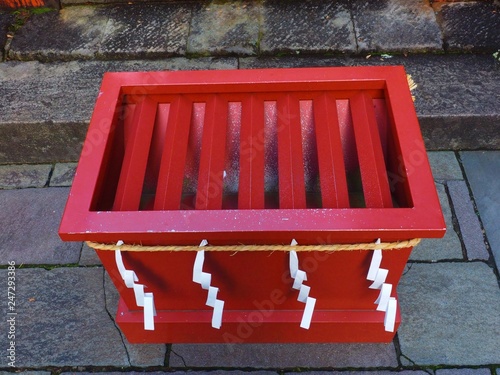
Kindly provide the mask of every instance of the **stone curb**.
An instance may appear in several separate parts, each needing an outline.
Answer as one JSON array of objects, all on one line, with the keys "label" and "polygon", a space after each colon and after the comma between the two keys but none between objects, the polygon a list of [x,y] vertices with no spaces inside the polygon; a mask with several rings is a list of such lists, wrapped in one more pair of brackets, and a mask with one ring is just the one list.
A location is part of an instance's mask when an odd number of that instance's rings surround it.
[{"label": "stone curb", "polygon": [[261,68],[327,66],[404,65],[417,83],[415,104],[426,145],[429,150],[449,150],[500,149],[500,122],[498,82],[500,75],[492,58],[486,55],[459,55],[455,56],[427,55],[405,57],[339,58],[294,57],[272,58],[200,58],[196,59],[172,58],[164,60],[108,61],[75,61],[63,63],[11,62],[0,64],[0,108],[4,108],[0,113],[0,164],[12,164],[74,162],[78,159],[85,134],[99,88],[103,73],[107,71],[128,71],[212,69]]}]

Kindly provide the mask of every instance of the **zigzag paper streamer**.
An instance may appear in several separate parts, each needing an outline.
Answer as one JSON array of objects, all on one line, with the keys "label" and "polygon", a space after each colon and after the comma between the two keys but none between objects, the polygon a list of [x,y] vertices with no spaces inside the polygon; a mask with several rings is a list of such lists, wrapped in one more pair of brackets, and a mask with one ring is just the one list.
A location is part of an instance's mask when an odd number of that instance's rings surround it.
[{"label": "zigzag paper streamer", "polygon": [[[144,330],[154,330],[154,317],[156,314],[154,303],[153,293],[144,293],[144,285],[136,283],[139,281],[137,276],[134,271],[125,269],[125,268],[120,250],[115,250],[115,261],[121,277],[127,287],[133,289],[137,306],[143,307],[144,315]],[[121,246],[124,241],[118,241],[116,246]]]},{"label": "zigzag paper streamer", "polygon": [[[377,299],[374,303],[377,305],[376,311],[385,311],[384,326],[385,330],[389,332],[394,332],[396,312],[397,310],[397,299],[391,296],[393,284],[385,283],[389,270],[381,268],[380,267],[382,259],[382,250],[374,250],[372,258],[367,276],[367,280],[374,281],[369,287],[371,289],[380,289],[380,293]],[[376,244],[380,244],[380,238],[376,240]]]},{"label": "zigzag paper streamer", "polygon": [[[217,299],[217,296],[219,289],[215,287],[211,286],[211,274],[209,273],[203,272],[204,256],[204,249],[197,252],[193,268],[193,282],[200,284],[202,288],[208,291],[206,305],[213,308],[212,325],[213,328],[220,329],[222,321],[222,316],[224,304],[224,301]],[[209,242],[207,240],[203,240],[199,246],[202,247],[206,246]]]},{"label": "zigzag paper streamer", "polygon": [[[298,264],[298,257],[295,251],[289,251],[289,265],[291,277],[295,280],[294,281],[292,288],[299,290],[299,292],[297,300],[305,304],[305,306],[301,322],[300,327],[305,329],[309,329],[313,314],[316,301],[316,298],[309,297],[310,287],[302,283],[307,280],[307,274],[303,271],[299,269]],[[297,245],[296,239],[292,239],[291,246]]]}]

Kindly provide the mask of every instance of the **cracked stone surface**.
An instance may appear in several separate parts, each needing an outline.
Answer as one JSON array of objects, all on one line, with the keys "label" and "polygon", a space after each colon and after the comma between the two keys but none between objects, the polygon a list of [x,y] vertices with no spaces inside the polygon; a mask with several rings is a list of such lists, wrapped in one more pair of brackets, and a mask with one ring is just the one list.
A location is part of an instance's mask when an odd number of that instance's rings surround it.
[{"label": "cracked stone surface", "polygon": [[298,53],[306,51],[315,53],[322,52],[356,52],[356,43],[349,10],[346,1],[327,2],[319,0],[306,0],[299,3],[292,1],[267,1],[264,10],[262,31],[261,52],[268,54],[275,53]]},{"label": "cracked stone surface", "polygon": [[[344,374],[359,375],[418,375],[429,375],[429,372],[416,370],[416,371],[407,370],[395,372],[387,370],[388,371],[382,370],[376,370],[372,371],[350,371],[346,372],[342,371],[301,371],[300,374],[311,375],[340,375]],[[285,372],[285,374],[295,374],[292,372]]]},{"label": "cracked stone surface", "polygon": [[[130,359],[130,364],[133,366],[145,367],[146,366],[160,366],[164,364],[166,352],[166,344],[129,344],[122,332],[124,339],[124,343]],[[104,280],[105,296],[107,310],[114,320],[115,318],[118,306],[119,294],[106,271],[105,273]]]},{"label": "cracked stone surface", "polygon": [[453,3],[443,5],[438,15],[442,30],[445,43],[445,48],[452,51],[489,51],[493,52],[498,50],[500,46],[500,8],[500,4],[496,3],[484,2],[477,1],[468,3]]},{"label": "cracked stone surface", "polygon": [[61,187],[66,187],[71,186],[74,176],[77,164],[78,163],[57,163],[54,168],[54,170],[50,180],[50,186]]},{"label": "cracked stone surface", "polygon": [[454,209],[460,228],[460,232],[465,245],[468,260],[489,260],[489,254],[484,243],[483,234],[478,217],[475,212],[469,195],[469,191],[465,182],[463,181],[448,181],[448,188],[451,199],[453,203]]},{"label": "cracked stone surface", "polygon": [[463,180],[463,177],[461,169],[454,152],[448,151],[435,151],[433,152],[429,152],[427,153],[434,179],[438,181],[451,180]]},{"label": "cracked stone surface", "polygon": [[433,10],[426,1],[400,0],[379,0],[375,1],[355,0],[352,4],[353,19],[357,36],[358,47],[360,52],[374,51],[379,50],[389,52],[412,51],[437,51],[442,49],[441,33],[437,24]]},{"label": "cracked stone surface", "polygon": [[397,362],[395,349],[393,344],[242,344],[236,345],[214,344],[173,344],[169,364],[173,367],[243,367],[266,368],[318,367],[397,367]]},{"label": "cracked stone surface", "polygon": [[[250,374],[259,375],[274,375],[277,373],[274,371],[255,371],[247,372],[249,371],[229,370],[198,370],[200,371],[193,370],[189,370],[189,374],[198,375],[246,375]],[[106,372],[103,374],[110,375],[136,375],[141,374],[141,372],[133,371],[127,372]],[[162,375],[166,373],[166,371],[147,371],[148,374],[155,375]],[[168,371],[168,374],[177,375],[184,375],[187,373],[184,371]],[[90,375],[96,373],[88,372],[78,372],[79,375]],[[76,373],[74,372],[63,372],[60,374],[68,375]],[[0,375],[4,375],[1,373],[0,371]]]},{"label": "cracked stone surface", "polygon": [[219,0],[202,4],[196,7],[193,15],[188,43],[188,53],[200,54],[225,55],[229,54],[248,55],[253,55],[257,53],[259,34],[260,20],[262,10],[260,4],[252,1],[248,1],[238,0],[229,2],[217,1]]},{"label": "cracked stone surface", "polygon": [[439,369],[436,371],[436,375],[486,375],[490,375],[491,373],[489,369],[485,368],[474,369],[468,368],[464,368],[466,369]]},{"label": "cracked stone surface", "polygon": [[187,38],[191,13],[191,5],[184,3],[174,3],[156,4],[145,4],[122,6],[116,6],[106,9],[106,13],[109,18],[103,37],[98,50],[98,56],[106,59],[111,58],[116,59],[125,58],[129,59],[138,58],[158,58],[185,54]]},{"label": "cracked stone surface", "polygon": [[10,59],[23,60],[31,60],[50,61],[55,59],[59,60],[90,59],[94,57],[105,30],[108,18],[104,11],[105,8],[96,6],[92,7],[85,6],[70,7],[57,11],[33,15],[22,28],[18,31],[13,39],[9,53]]},{"label": "cracked stone surface", "polygon": [[[402,354],[418,365],[440,364],[445,365],[484,365],[500,362],[500,353],[498,349],[498,338],[500,334],[500,291],[496,277],[491,268],[481,262],[464,263],[412,264],[411,269],[402,277],[398,290],[403,320],[398,333]],[[402,365],[409,365],[406,359]]]},{"label": "cracked stone surface", "polygon": [[0,189],[24,188],[35,187],[43,187],[47,183],[50,171],[53,167],[49,164],[39,164],[35,165],[0,165]]},{"label": "cracked stone surface", "polygon": [[102,265],[102,264],[94,249],[90,248],[86,243],[83,243],[79,263],[79,265],[83,266],[87,266]]},{"label": "cracked stone surface", "polygon": [[[104,307],[103,268],[59,268],[49,271],[38,268],[16,270],[16,334],[18,338],[16,342],[16,365],[21,367],[70,366],[104,366],[108,365],[121,366],[129,365],[126,352],[120,334]],[[6,347],[4,330],[0,333],[1,347]],[[7,279],[7,270],[0,270],[2,280]],[[6,357],[1,355],[0,366],[5,367]],[[6,304],[5,297],[1,303]],[[104,348],[113,348],[105,351]]]},{"label": "cracked stone surface", "polygon": [[444,237],[439,239],[423,239],[414,249],[411,254],[410,259],[415,260],[433,261],[447,259],[463,259],[462,246],[459,238],[453,227],[453,220],[449,200],[444,185],[437,183],[436,186],[447,229]]},{"label": "cracked stone surface", "polygon": [[0,191],[0,238],[0,264],[5,264],[9,261],[14,261],[18,264],[73,264],[78,262],[81,244],[77,242],[62,242],[58,236],[57,231],[69,191],[67,188],[47,188],[39,189],[4,190]]},{"label": "cracked stone surface", "polygon": [[499,228],[500,218],[500,151],[496,151],[486,152],[478,151],[476,152],[462,152],[460,153],[469,183],[472,190],[475,202],[477,207],[498,269],[500,269],[500,232]]}]

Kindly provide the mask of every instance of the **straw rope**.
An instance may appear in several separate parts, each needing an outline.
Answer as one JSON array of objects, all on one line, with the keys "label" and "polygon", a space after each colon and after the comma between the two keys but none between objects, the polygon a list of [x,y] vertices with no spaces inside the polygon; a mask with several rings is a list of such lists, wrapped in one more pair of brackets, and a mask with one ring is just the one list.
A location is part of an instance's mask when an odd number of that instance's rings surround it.
[{"label": "straw rope", "polygon": [[213,246],[209,245],[204,247],[194,246],[158,245],[149,246],[125,244],[120,245],[114,244],[106,244],[88,241],[86,242],[89,247],[100,250],[141,251],[149,252],[160,251],[197,251],[201,250],[212,251],[229,251],[233,252],[248,251],[325,251],[329,252],[338,251],[369,250],[374,250],[378,249],[383,250],[401,249],[415,246],[420,242],[421,238],[417,238],[409,240],[376,244],[375,242],[371,243],[343,244],[311,245],[298,245],[294,246],[288,245],[235,245]]}]

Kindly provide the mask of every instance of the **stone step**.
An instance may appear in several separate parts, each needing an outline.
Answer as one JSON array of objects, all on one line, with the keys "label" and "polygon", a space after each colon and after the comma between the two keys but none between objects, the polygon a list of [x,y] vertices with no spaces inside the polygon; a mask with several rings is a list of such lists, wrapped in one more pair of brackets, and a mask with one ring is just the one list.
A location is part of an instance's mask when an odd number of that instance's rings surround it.
[{"label": "stone step", "polygon": [[403,65],[418,85],[414,93],[416,99],[415,104],[427,148],[433,150],[455,150],[500,149],[500,93],[498,86],[500,71],[491,55],[418,55],[406,57],[400,56],[389,57],[353,58],[285,57],[279,58],[173,58],[162,60],[111,61],[78,61],[50,63],[8,61],[0,64],[0,164],[70,162],[78,159],[82,144],[104,72],[109,71],[139,71],[193,69],[222,69],[278,67],[323,66]]},{"label": "stone step", "polygon": [[[454,51],[496,52],[500,45],[500,29],[499,5],[483,2],[455,3],[429,5],[428,1],[400,0],[387,0],[374,6],[363,0],[347,0],[328,2],[319,0],[303,1],[236,1],[186,2],[182,1],[112,4],[68,6],[60,10],[31,15],[22,26],[18,24],[7,54],[7,59],[51,61],[86,59],[125,59],[162,58],[172,56],[208,56],[221,55],[254,56],[284,54],[336,54],[363,55],[374,52],[420,53]],[[63,6],[76,0],[63,1]],[[0,41],[3,46],[6,42],[0,35]],[[0,13],[0,26],[4,17]],[[0,27],[1,34],[6,32]]]}]

